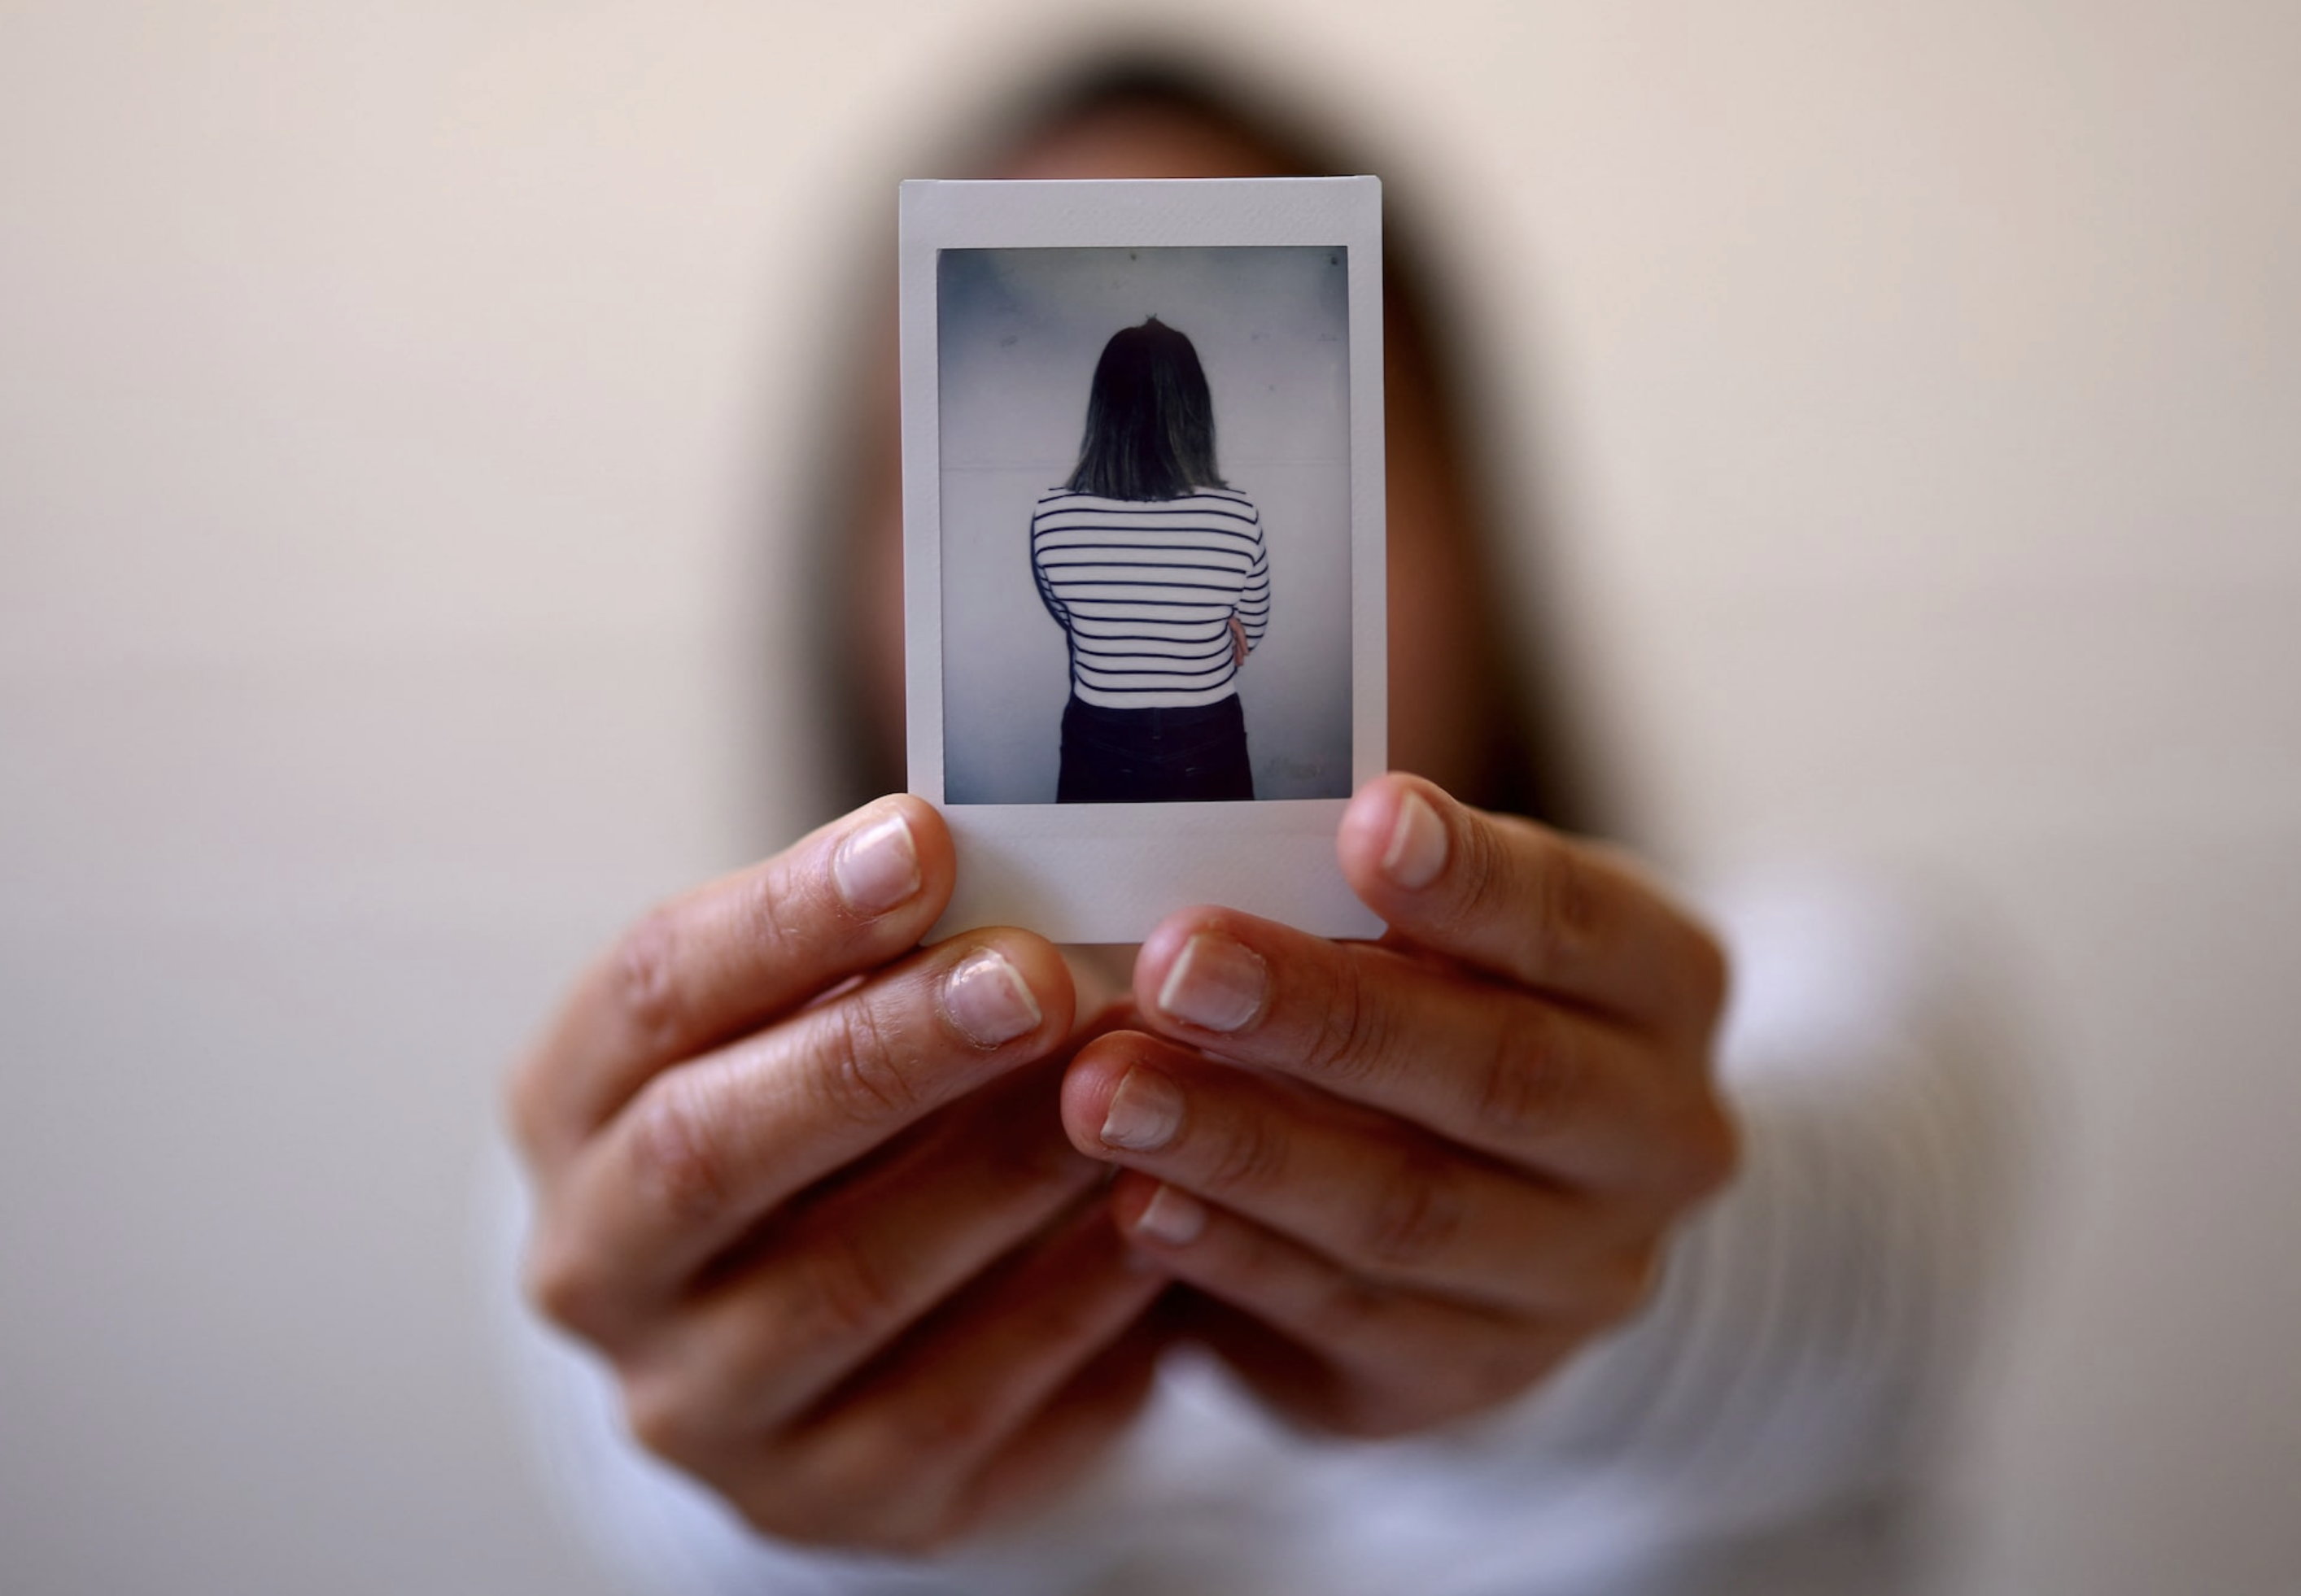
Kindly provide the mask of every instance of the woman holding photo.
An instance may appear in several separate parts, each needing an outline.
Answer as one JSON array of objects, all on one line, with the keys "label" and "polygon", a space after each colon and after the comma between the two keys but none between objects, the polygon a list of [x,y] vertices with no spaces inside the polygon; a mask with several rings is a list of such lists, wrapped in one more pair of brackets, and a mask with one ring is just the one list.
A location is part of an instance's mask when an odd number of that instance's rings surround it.
[{"label": "woman holding photo", "polygon": [[[1488,521],[1429,314],[1387,272],[1393,772],[1357,792],[1335,838],[1344,878],[1390,927],[1380,944],[1333,942],[1212,906],[1171,915],[1105,984],[1093,961],[1012,927],[922,945],[961,868],[938,814],[915,797],[876,798],[760,865],[665,905],[587,971],[510,1082],[510,1116],[535,1194],[523,1278],[532,1301],[582,1348],[538,1342],[528,1359],[556,1469],[602,1542],[650,1591],[1268,1592],[1795,1591],[1795,1568],[1745,1555],[1767,1533],[1816,1553],[1828,1589],[1885,1589],[1890,1544],[1833,1532],[1908,1479],[1945,1400],[1997,1191],[1990,1077],[1920,945],[1873,915],[1791,893],[1734,915],[1737,1012],[1725,1032],[1726,952],[1702,917],[1592,830],[1569,745],[1529,712],[1483,547]],[[1092,79],[1025,121],[990,175],[1026,178],[1264,175],[1332,169],[1192,79],[1125,71]],[[899,503],[891,384],[839,486],[856,608],[825,625],[856,650],[825,686],[861,691],[865,793],[889,790],[900,740]],[[1147,503],[1217,481],[1209,449],[1156,484],[1087,475],[1067,489]]]}]

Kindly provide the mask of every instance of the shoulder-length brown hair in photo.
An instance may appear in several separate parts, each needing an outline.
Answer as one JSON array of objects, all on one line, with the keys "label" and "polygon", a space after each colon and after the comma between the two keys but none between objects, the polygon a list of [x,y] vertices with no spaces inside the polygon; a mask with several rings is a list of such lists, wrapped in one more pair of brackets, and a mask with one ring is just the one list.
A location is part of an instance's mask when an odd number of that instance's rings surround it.
[{"label": "shoulder-length brown hair in photo", "polygon": [[[1146,49],[1108,46],[1018,92],[1013,85],[989,85],[978,135],[941,143],[939,155],[900,175],[993,176],[1050,135],[1120,112],[1176,115],[1226,130],[1264,155],[1256,175],[1341,175],[1382,170],[1355,155],[1327,128],[1272,110],[1285,98],[1228,69],[1158,44]],[[1622,820],[1600,801],[1596,772],[1576,727],[1551,640],[1538,620],[1503,613],[1506,582],[1485,579],[1472,584],[1477,612],[1462,615],[1460,635],[1469,656],[1464,709],[1493,730],[1477,748],[1475,768],[1452,773],[1452,790],[1467,801],[1581,832],[1604,831]],[[1385,249],[1385,381],[1395,426],[1406,406],[1438,437],[1458,514],[1457,547],[1443,552],[1488,575],[1495,571],[1497,522],[1507,498],[1484,464],[1462,377],[1476,354],[1451,324],[1413,229],[1400,222],[1412,209],[1411,186],[1386,180]],[[892,454],[874,455],[859,435],[868,404],[859,390],[843,412],[850,423],[814,456],[825,464],[816,589],[847,600],[816,606],[817,657],[841,663],[834,678],[818,696],[838,813],[903,784],[901,731],[877,725],[862,648],[869,629],[858,623],[881,597],[863,591],[854,537],[855,472],[898,471]],[[1513,544],[1540,553],[1540,519],[1521,514]],[[1393,548],[1393,587],[1400,576],[1399,550]],[[883,314],[884,291],[870,307]]]},{"label": "shoulder-length brown hair in photo", "polygon": [[1217,470],[1212,399],[1201,363],[1190,338],[1153,317],[1115,333],[1102,350],[1092,381],[1080,459],[1067,485],[1073,491],[1127,501],[1170,500],[1186,496],[1197,488],[1226,487]]}]

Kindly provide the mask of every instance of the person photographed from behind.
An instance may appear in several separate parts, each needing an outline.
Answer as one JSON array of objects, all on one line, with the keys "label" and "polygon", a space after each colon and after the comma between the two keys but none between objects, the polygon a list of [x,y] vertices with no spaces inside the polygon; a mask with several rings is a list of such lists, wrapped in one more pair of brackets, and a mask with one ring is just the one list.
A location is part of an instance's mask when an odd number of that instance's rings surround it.
[{"label": "person photographed from behind", "polygon": [[[556,1471],[609,1551],[654,1590],[1628,1591],[1671,1549],[1823,1517],[1893,1484],[1919,1453],[1948,1373],[1993,1190],[1968,1061],[1938,1041],[1915,958],[1861,959],[1869,922],[1792,898],[1759,911],[1739,934],[1736,1017],[1719,1060],[1728,962],[1710,924],[1577,811],[1577,773],[1517,678],[1452,384],[1410,272],[1393,268],[1386,312],[1394,760],[1351,800],[1335,840],[1346,881],[1390,929],[1379,943],[1336,943],[1209,905],[1170,915],[1116,972],[1015,926],[921,945],[965,866],[934,809],[910,796],[874,797],[764,862],[657,908],[585,972],[509,1082],[509,1117],[532,1194],[522,1279],[564,1336],[523,1354]],[[1018,120],[979,176],[1272,176],[1328,164],[1191,71],[1125,65],[1084,75]],[[850,564],[858,653],[824,691],[864,695],[856,769],[899,748],[899,513],[891,397],[859,422],[860,519],[829,530]],[[1245,503],[1186,449],[1155,477],[1102,474],[1092,419],[1077,476],[1039,508],[1032,539],[1049,608],[1072,630],[1074,710],[1094,702],[1049,503]],[[1115,771],[1169,764],[1157,733],[1080,735],[1065,716],[1065,797],[1109,797]],[[1216,646],[1234,671],[1255,639],[1265,567],[1250,559]],[[1153,322],[1124,332],[1170,348],[1182,336]]]},{"label": "person photographed from behind", "polygon": [[1259,514],[1252,501],[1224,482],[1217,469],[1214,405],[1198,354],[1187,336],[1152,317],[1111,336],[1094,370],[1078,467],[1066,484],[1039,499],[1030,530],[1033,572],[1042,598],[1067,639],[1071,692],[1063,716],[1057,802],[1250,801],[1255,795],[1237,677],[1268,625],[1271,575]]}]

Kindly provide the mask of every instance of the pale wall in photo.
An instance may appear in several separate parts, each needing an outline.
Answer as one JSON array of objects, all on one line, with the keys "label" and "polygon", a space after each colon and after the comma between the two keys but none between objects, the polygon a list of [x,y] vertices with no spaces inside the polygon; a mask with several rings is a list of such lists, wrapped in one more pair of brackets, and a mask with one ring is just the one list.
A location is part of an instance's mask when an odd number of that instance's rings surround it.
[{"label": "pale wall in photo", "polygon": [[1227,484],[1255,501],[1264,525],[1273,592],[1269,631],[1238,677],[1258,799],[1347,797],[1351,785],[1350,517],[1347,265],[1343,250],[1299,247],[944,251],[940,267],[941,405],[945,797],[958,803],[1048,803],[1054,796],[1067,668],[1064,636],[1032,582],[1029,521],[1038,497],[1064,482],[1076,465],[1091,380],[1103,346],[1114,332],[1153,314],[1192,338],[1207,376],[1215,410],[1217,464]]}]

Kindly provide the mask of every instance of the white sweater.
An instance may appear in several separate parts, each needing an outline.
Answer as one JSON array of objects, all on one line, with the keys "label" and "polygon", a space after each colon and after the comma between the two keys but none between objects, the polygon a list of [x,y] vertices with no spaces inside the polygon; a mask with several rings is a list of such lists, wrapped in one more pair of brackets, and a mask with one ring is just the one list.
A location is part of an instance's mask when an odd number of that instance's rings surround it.
[{"label": "white sweater", "polygon": [[[1433,1436],[1376,1444],[1308,1439],[1270,1422],[1210,1364],[1179,1360],[1164,1371],[1152,1407],[1106,1467],[1034,1525],[930,1564],[808,1552],[762,1543],[703,1489],[642,1453],[623,1436],[613,1386],[590,1357],[533,1324],[499,1287],[545,1468],[573,1521],[636,1591],[661,1596],[730,1592],[1221,1593],[1225,1596],[1510,1592],[1755,1592],[1888,1589],[1890,1550],[1847,1515],[1907,1483],[1951,1408],[2006,1204],[2010,1100],[1984,1024],[1940,947],[1925,946],[1903,918],[1840,893],[1777,890],[1711,906],[1736,958],[1720,1066],[1745,1131],[1743,1175],[1680,1237],[1659,1295],[1636,1323],[1587,1349],[1558,1377],[1510,1409]],[[509,1283],[512,1222],[495,1276]]]}]

